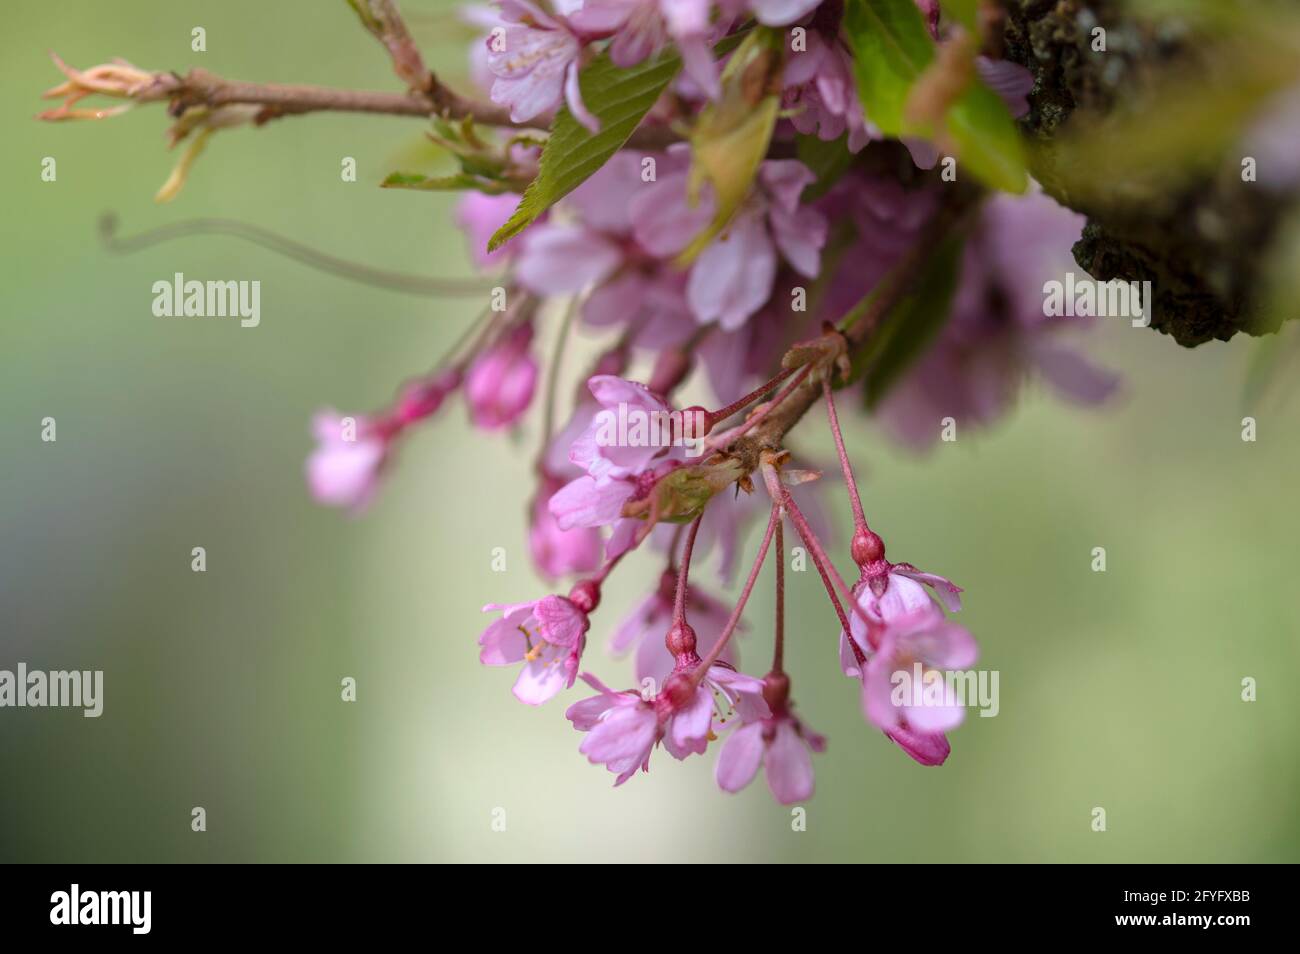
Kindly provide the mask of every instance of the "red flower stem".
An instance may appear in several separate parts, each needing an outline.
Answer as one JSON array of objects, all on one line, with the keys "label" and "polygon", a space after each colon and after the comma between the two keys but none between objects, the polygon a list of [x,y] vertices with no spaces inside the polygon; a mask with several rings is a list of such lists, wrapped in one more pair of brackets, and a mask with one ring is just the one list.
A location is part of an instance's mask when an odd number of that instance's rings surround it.
[{"label": "red flower stem", "polygon": [[741,398],[716,411],[710,411],[707,416],[710,426],[728,418],[737,412],[747,407],[756,400],[772,390],[777,385],[796,371],[793,367],[783,370],[762,385]]},{"label": "red flower stem", "polygon": [[628,549],[607,561],[591,579],[598,584],[603,583],[610,573],[630,550]]},{"label": "red flower stem", "polygon": [[728,445],[734,442],[760,423],[774,410],[799,386],[812,370],[813,366],[811,363],[803,366],[772,400],[765,405],[759,412],[751,417],[740,426],[725,434]]},{"label": "red flower stem", "polygon": [[783,502],[804,542],[807,546],[838,616],[843,630],[859,664],[865,663],[865,656],[851,636],[851,628],[844,608],[836,594],[836,587],[844,594],[845,601],[865,620],[865,616],[858,607],[851,593],[826,553],[820,541],[812,530],[803,514],[786,489]]},{"label": "red flower stem", "polygon": [[678,546],[681,541],[683,531],[687,528],[682,524],[677,524],[674,530],[673,535],[668,550],[668,570],[675,574],[678,568],[677,559],[677,554]]},{"label": "red flower stem", "polygon": [[692,522],[686,539],[679,572],[675,597],[673,620],[674,625],[685,623],[685,612],[689,570],[693,549],[703,513]]},{"label": "red flower stem", "polygon": [[775,628],[772,673],[783,673],[784,631],[784,556],[783,527],[781,521],[778,517],[775,528],[774,546],[776,555]]},{"label": "red flower stem", "polygon": [[843,439],[834,402],[830,381],[827,377],[823,382],[823,390],[825,398],[830,429],[833,436],[839,458],[841,468],[851,501],[856,531],[862,534],[869,531],[859,493]]},{"label": "red flower stem", "polygon": [[739,623],[748,599],[752,592],[780,520],[780,509],[774,503],[765,533],[755,560],[740,596],[723,630],[711,651],[702,661],[691,676],[691,686],[697,686],[709,669],[720,657]]}]

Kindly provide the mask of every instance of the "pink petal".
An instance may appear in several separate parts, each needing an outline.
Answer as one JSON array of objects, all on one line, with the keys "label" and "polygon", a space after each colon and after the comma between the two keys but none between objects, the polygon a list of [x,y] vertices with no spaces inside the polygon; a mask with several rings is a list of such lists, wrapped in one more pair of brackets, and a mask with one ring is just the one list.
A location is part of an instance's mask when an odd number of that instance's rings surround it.
[{"label": "pink petal", "polygon": [[799,206],[800,199],[805,188],[817,179],[808,167],[798,160],[767,160],[760,166],[759,181],[775,201],[776,206],[787,212],[794,212]]},{"label": "pink petal", "polygon": [[653,743],[656,727],[655,714],[645,706],[624,706],[608,709],[605,716],[588,734],[578,748],[592,763],[607,763],[612,771],[623,771],[629,763],[635,764],[646,754]]},{"label": "pink petal", "polygon": [[565,91],[566,102],[571,113],[577,121],[585,127],[594,135],[599,133],[601,127],[599,119],[592,113],[588,109],[582,98],[579,82],[579,70],[576,62],[571,62],[566,70]]},{"label": "pink petal", "polygon": [[1077,352],[1047,344],[1040,341],[1031,346],[1032,358],[1044,380],[1064,398],[1085,405],[1098,404],[1113,395],[1118,388],[1120,379],[1118,375],[1097,367]]},{"label": "pink petal", "polygon": [[721,89],[716,61],[714,60],[711,45],[702,37],[686,37],[678,36],[676,40],[678,51],[682,58],[685,73],[709,99],[718,99],[721,94]]},{"label": "pink petal", "polygon": [[520,617],[507,615],[489,625],[480,636],[478,642],[481,647],[480,662],[485,665],[496,666],[516,664],[523,659],[527,651],[527,641],[519,626],[522,621]]},{"label": "pink petal", "polygon": [[540,635],[550,643],[568,648],[576,647],[588,628],[588,616],[580,610],[568,599],[550,594],[536,603],[533,612],[538,621]]},{"label": "pink petal", "polygon": [[786,26],[800,20],[820,4],[822,0],[750,0],[749,6],[760,23],[766,26]]},{"label": "pink petal", "polygon": [[524,235],[515,271],[520,282],[531,290],[544,295],[556,295],[576,292],[603,280],[618,267],[622,259],[622,253],[618,246],[601,235],[580,226],[543,224],[535,226]]},{"label": "pink petal", "polygon": [[593,477],[582,476],[567,484],[552,496],[548,505],[560,528],[566,530],[576,527],[594,527],[608,525],[619,519],[623,505],[631,495],[631,488],[626,482],[610,481],[600,485]]},{"label": "pink petal", "polygon": [[904,706],[894,706],[892,695],[895,689],[893,677],[898,668],[892,655],[882,652],[868,660],[863,678],[862,700],[864,716],[870,722],[885,731],[894,730],[901,725],[904,713]]},{"label": "pink petal", "polygon": [[617,704],[617,694],[603,693],[575,702],[566,709],[565,716],[580,731],[590,731],[596,724],[604,713]]},{"label": "pink petal", "polygon": [[769,220],[774,241],[784,257],[796,271],[808,278],[816,278],[820,270],[820,253],[826,241],[828,228],[826,219],[820,211],[807,207],[801,207],[791,213],[777,206],[769,210]]},{"label": "pink petal", "polygon": [[1014,118],[1019,119],[1028,113],[1030,108],[1027,97],[1032,90],[1035,82],[1032,73],[1024,67],[1006,60],[994,60],[984,56],[980,56],[976,58],[977,71],[984,83],[1000,96],[1007,105]]},{"label": "pink petal", "polygon": [[688,300],[697,319],[704,325],[716,321],[723,330],[733,330],[739,327],[766,302],[771,292],[776,266],[775,250],[760,215],[753,211],[743,212],[725,233],[712,241],[703,251],[692,267],[688,287]]},{"label": "pink petal", "polygon": [[814,788],[814,773],[810,751],[796,732],[788,719],[780,719],[777,723],[775,736],[767,748],[764,760],[764,768],[768,784],[775,798],[780,804],[789,805],[804,801],[812,796]]},{"label": "pink petal", "polygon": [[612,375],[595,375],[588,380],[588,389],[599,404],[608,409],[616,409],[619,404],[623,404],[650,412],[668,410],[668,406],[644,385]]},{"label": "pink petal", "polygon": [[931,587],[940,601],[948,612],[956,612],[961,610],[961,600],[960,596],[962,589],[943,577],[933,574],[921,572],[913,568],[905,569],[896,565],[892,573],[927,585]]},{"label": "pink petal", "polygon": [[935,766],[943,764],[950,753],[950,745],[945,735],[937,734],[918,733],[906,728],[897,728],[885,733],[888,737],[902,748],[909,756],[922,765]]},{"label": "pink petal", "polygon": [[512,690],[515,697],[525,704],[540,705],[552,698],[565,688],[567,680],[567,672],[559,660],[553,656],[549,659],[545,656],[528,661],[522,668]]},{"label": "pink petal", "polygon": [[707,745],[707,736],[711,728],[713,705],[712,695],[707,688],[701,686],[696,689],[694,697],[686,707],[678,710],[672,716],[666,741],[671,743],[668,747],[671,754],[680,760],[690,753],[703,753]]},{"label": "pink petal", "polygon": [[762,761],[764,749],[762,722],[756,722],[741,727],[730,734],[722,746],[715,768],[715,778],[719,787],[725,791],[735,793],[746,787],[753,779]]},{"label": "pink petal", "polygon": [[656,183],[640,191],[630,200],[629,211],[636,240],[646,251],[663,258],[674,256],[685,248],[693,238],[707,226],[714,214],[714,203],[711,193],[706,192],[697,206],[691,208],[687,199],[687,172],[660,173]]}]

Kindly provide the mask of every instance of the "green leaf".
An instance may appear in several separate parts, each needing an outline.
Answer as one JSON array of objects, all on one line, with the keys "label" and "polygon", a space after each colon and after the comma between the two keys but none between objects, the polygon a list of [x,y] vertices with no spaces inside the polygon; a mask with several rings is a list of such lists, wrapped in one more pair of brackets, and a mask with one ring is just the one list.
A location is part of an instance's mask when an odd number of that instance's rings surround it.
[{"label": "green leaf", "polygon": [[450,191],[475,190],[492,195],[515,191],[515,187],[508,181],[478,176],[464,172],[442,176],[426,176],[422,174],[394,172],[385,178],[381,184],[381,188],[394,188],[421,191]]},{"label": "green leaf", "polygon": [[812,135],[799,135],[796,140],[796,154],[798,159],[814,173],[816,180],[806,187],[802,195],[803,202],[812,201],[824,196],[853,163],[854,155],[848,150],[847,133],[832,141],[824,141]]},{"label": "green leaf", "polygon": [[860,99],[870,120],[885,134],[896,137],[904,133],[904,107],[909,93],[916,80],[934,58],[934,46],[921,13],[912,0],[847,0],[843,23],[854,61],[854,69]]},{"label": "green leaf", "polygon": [[951,235],[940,244],[917,277],[914,291],[899,302],[869,340],[861,355],[861,366],[865,372],[865,401],[868,409],[874,409],[889,390],[920,357],[933,342],[948,320],[961,266],[964,235]]},{"label": "green leaf", "polygon": [[940,0],[942,11],[948,18],[964,27],[973,34],[978,31],[978,12],[979,0]]},{"label": "green leaf", "polygon": [[[896,137],[910,134],[939,139],[942,145],[951,149],[971,174],[990,187],[1017,193],[1023,192],[1028,184],[1025,150],[1015,122],[1003,101],[972,72],[972,81],[947,112],[941,134],[907,123],[906,112],[907,101],[917,82],[935,60],[935,49],[923,17],[913,0],[847,0],[843,27],[854,54],[854,68],[860,98],[867,116],[884,134]],[[949,15],[963,23],[974,14],[974,2],[945,2]]]},{"label": "green leaf", "polygon": [[989,187],[1013,193],[1023,193],[1028,185],[1025,150],[1019,130],[1007,106],[999,96],[977,79],[954,103],[946,117],[947,132],[964,168]]},{"label": "green leaf", "polygon": [[561,108],[553,123],[550,137],[542,153],[538,176],[530,183],[513,215],[491,238],[487,249],[494,250],[521,232],[549,207],[572,191],[604,165],[624,144],[681,68],[681,59],[674,55],[651,60],[627,69],[615,67],[606,54],[602,54],[580,73],[579,80],[584,102],[601,123],[600,132],[593,134],[573,117],[566,105]]},{"label": "green leaf", "polygon": [[[697,201],[705,182],[712,185],[716,206],[714,218],[679,255],[677,262],[683,267],[694,259],[715,237],[723,232],[748,195],[752,184],[766,155],[779,113],[779,101],[776,96],[767,96],[756,104],[730,104],[744,107],[716,111],[714,103],[705,108],[692,135],[692,164],[688,179],[688,193],[692,202]],[[725,91],[722,106],[728,105]]]},{"label": "green leaf", "polygon": [[780,76],[783,59],[783,34],[767,27],[757,27],[744,40],[721,73],[719,99],[704,105],[690,134],[691,162],[687,183],[688,200],[692,206],[700,200],[705,184],[711,185],[715,208],[713,219],[677,257],[678,267],[686,267],[714,238],[723,232],[741,207],[766,156],[780,112]]}]

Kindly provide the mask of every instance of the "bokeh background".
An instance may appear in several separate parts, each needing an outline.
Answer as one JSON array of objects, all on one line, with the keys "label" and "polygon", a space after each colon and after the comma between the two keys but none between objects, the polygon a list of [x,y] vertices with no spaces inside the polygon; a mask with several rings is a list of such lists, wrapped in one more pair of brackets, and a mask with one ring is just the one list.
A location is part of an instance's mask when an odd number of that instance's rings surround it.
[{"label": "bokeh background", "polygon": [[[657,752],[651,772],[614,791],[609,774],[581,758],[561,700],[534,710],[509,696],[513,673],[477,665],[482,603],[532,598],[546,591],[527,566],[524,514],[537,421],[503,440],[473,434],[456,404],[411,439],[376,504],[358,520],[313,505],[301,479],[312,413],[325,404],[359,412],[385,405],[398,382],[427,369],[482,307],[477,300],[419,298],[347,283],[229,238],[192,238],[123,257],[102,248],[96,219],[116,210],[127,233],[196,216],[221,215],[272,228],[360,262],[438,276],[470,273],[463,240],[451,224],[454,198],[375,189],[384,174],[429,161],[417,121],[322,114],[216,136],[177,203],[159,208],[150,199],[170,168],[159,107],[100,123],[37,124],[38,93],[59,81],[46,49],[82,66],[119,55],[152,69],[200,66],[241,79],[395,89],[385,56],[341,0],[81,1],[22,5],[5,15],[0,74],[6,133],[0,159],[5,201],[0,368],[0,668],[104,669],[105,712],[95,721],[74,710],[0,709],[0,859],[7,861],[1300,861],[1300,712],[1295,590],[1300,401],[1274,400],[1257,410],[1259,441],[1241,441],[1242,387],[1253,343],[1243,338],[1186,352],[1159,335],[1110,321],[1095,334],[1092,353],[1127,376],[1124,398],[1103,412],[1077,412],[1031,389],[1004,425],[916,458],[893,450],[878,429],[855,419],[848,432],[872,518],[895,556],[950,576],[968,590],[963,620],[980,638],[983,667],[1001,671],[1001,714],[960,727],[944,769],[921,769],[862,721],[855,687],[837,671],[834,620],[813,573],[791,575],[788,659],[804,718],[830,737],[803,833],[760,783],[736,797],[715,790],[711,754],[679,764]],[[151,284],[174,274],[262,281],[262,326],[153,318]],[[439,72],[463,80],[469,38],[448,2],[405,2],[415,33]],[[657,574],[642,554],[615,574],[592,632],[589,666],[615,683],[630,683],[630,663],[605,659],[602,643],[621,612]],[[744,651],[759,673],[769,650],[770,588],[762,586]],[[357,158],[360,182],[340,181],[341,157]],[[207,548],[208,572],[190,572],[191,547]],[[342,677],[357,678],[358,702],[339,701]],[[1108,572],[1091,572],[1092,547],[1107,547]],[[41,443],[40,420],[56,417],[58,442]],[[207,53],[190,52],[192,27],[207,29]],[[57,158],[58,182],[40,181],[43,156]],[[207,809],[208,831],[190,831],[191,807]],[[507,573],[491,571],[491,549],[506,548]],[[1258,702],[1240,700],[1245,676],[1258,680]],[[1108,831],[1090,830],[1093,807],[1107,809]],[[820,432],[801,446],[823,456],[830,444]],[[506,809],[506,832],[491,830],[495,808]]]}]

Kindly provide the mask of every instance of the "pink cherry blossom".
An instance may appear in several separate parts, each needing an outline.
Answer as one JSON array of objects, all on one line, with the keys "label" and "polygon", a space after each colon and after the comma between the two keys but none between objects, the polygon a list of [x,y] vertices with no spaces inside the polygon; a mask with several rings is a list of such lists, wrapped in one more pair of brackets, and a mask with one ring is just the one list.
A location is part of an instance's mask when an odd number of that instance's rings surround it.
[{"label": "pink cherry blossom", "polygon": [[593,571],[600,565],[603,543],[599,529],[580,527],[561,529],[548,506],[550,498],[563,486],[563,481],[548,474],[543,474],[530,508],[529,548],[533,564],[545,579],[552,580],[569,574]]},{"label": "pink cherry blossom", "polygon": [[[619,153],[563,201],[564,210],[574,214],[561,224],[535,224],[517,240],[516,276],[527,289],[542,295],[559,295],[589,291],[581,304],[581,316],[587,325],[602,328],[621,325],[630,331],[629,345],[658,349],[686,340],[696,328],[686,298],[686,277],[664,255],[640,245],[634,233],[631,210],[643,194],[651,193],[655,183],[643,180],[643,160],[654,159],[657,176],[674,176],[683,184],[690,157],[677,148],[661,155],[645,156],[630,152]],[[702,230],[708,219],[688,215],[685,229]]]},{"label": "pink cherry blossom", "polygon": [[801,133],[816,136],[823,141],[833,141],[848,132],[847,145],[850,152],[859,153],[870,140],[882,138],[880,132],[867,121],[857,93],[852,57],[836,33],[826,33],[817,29],[810,29],[806,35],[806,49],[790,54],[783,76],[782,105],[793,112],[790,123]]},{"label": "pink cherry blossom", "polygon": [[457,223],[466,234],[472,260],[477,267],[486,269],[505,261],[514,250],[508,245],[491,253],[487,252],[487,245],[493,234],[509,219],[518,203],[518,197],[509,193],[497,196],[491,196],[475,191],[468,191],[459,203],[456,218]]},{"label": "pink cherry blossom", "polygon": [[[767,160],[761,165],[754,191],[723,232],[702,250],[691,268],[686,295],[696,319],[704,325],[716,321],[725,332],[741,327],[770,297],[780,256],[804,277],[815,278],[820,269],[820,252],[827,235],[826,219],[819,210],[799,203],[803,190],[816,177],[798,160]],[[692,208],[688,201],[684,175],[668,175],[636,197],[631,211],[635,236],[643,247],[665,257],[677,254],[698,234],[707,217],[704,206]]]},{"label": "pink cherry blossom", "polygon": [[488,431],[508,427],[527,409],[533,398],[538,372],[537,363],[530,351],[533,335],[533,324],[526,322],[508,332],[478,356],[466,374],[465,396],[474,425]]},{"label": "pink cherry blossom", "polygon": [[711,47],[729,28],[732,18],[725,10],[719,23],[711,22],[711,0],[586,0],[581,9],[569,16],[570,22],[579,29],[603,36],[613,34],[609,49],[612,62],[621,67],[633,66],[658,53],[670,38],[683,60],[684,71],[706,95],[715,99],[720,90],[717,69]]},{"label": "pink cherry blossom", "polygon": [[673,443],[674,433],[659,432],[657,441],[619,441],[618,424],[620,419],[652,422],[669,420],[673,409],[661,398],[644,385],[609,375],[597,375],[589,379],[588,386],[599,407],[587,429],[572,443],[569,460],[599,482],[634,477],[656,464],[684,458],[686,447],[679,442]]},{"label": "pink cherry blossom", "polygon": [[770,790],[779,804],[790,805],[805,801],[814,794],[814,775],[811,754],[824,752],[826,739],[810,729],[788,710],[772,717],[751,722],[733,730],[724,742],[716,765],[715,776],[720,789],[733,793],[745,788],[754,778],[760,766],[764,769]]},{"label": "pink cherry blossom", "polygon": [[383,413],[373,417],[358,415],[343,417],[331,410],[319,413],[314,419],[313,429],[319,443],[306,462],[306,475],[312,495],[320,503],[361,511],[375,494],[382,472],[400,435],[412,425],[435,414],[446,400],[462,383],[462,372],[454,366],[405,385],[395,405]]},{"label": "pink cherry blossom", "polygon": [[509,22],[500,34],[487,37],[488,67],[495,77],[490,94],[492,101],[510,108],[511,120],[524,122],[552,113],[564,100],[575,118],[594,133],[600,130],[599,121],[587,108],[582,99],[578,78],[584,41],[563,16],[548,14],[527,0],[507,0],[502,5],[503,16],[512,22],[527,19],[529,23]]},{"label": "pink cherry blossom", "polygon": [[306,462],[307,479],[313,497],[322,504],[360,510],[370,501],[377,487],[379,475],[387,457],[389,442],[386,434],[365,417],[355,416],[350,421],[331,411],[323,411],[314,418],[313,429],[319,445]]},{"label": "pink cherry blossom", "polygon": [[[940,606],[952,613],[961,609],[961,588],[941,576],[922,572],[908,564],[889,564],[881,555],[881,559],[865,568],[852,590],[859,612],[849,613],[850,635],[862,653],[869,655],[876,651],[879,627],[920,610],[936,609]],[[845,633],[840,631],[840,655],[842,667],[848,676],[862,677]]]},{"label": "pink cherry blossom", "polygon": [[648,772],[651,753],[660,742],[676,760],[704,752],[716,729],[735,717],[750,721],[765,718],[770,714],[762,693],[763,681],[738,673],[726,665],[713,664],[697,685],[692,683],[690,669],[678,669],[659,693],[647,699],[633,690],[615,692],[586,672],[582,676],[599,694],[574,704],[565,713],[576,729],[588,733],[578,749],[594,764],[603,764],[617,776],[615,786],[623,784],[639,768]]},{"label": "pink cherry blossom", "polygon": [[660,0],[587,0],[579,11],[571,15],[571,21],[582,29],[594,32],[613,34],[609,48],[610,57],[614,64],[622,68],[632,67],[657,54],[669,39],[668,26],[662,14]]},{"label": "pink cherry blossom", "polygon": [[609,477],[599,480],[586,474],[568,483],[551,497],[548,506],[559,527],[564,530],[580,527],[611,527],[612,531],[606,543],[606,559],[619,556],[638,543],[638,534],[645,525],[644,521],[635,517],[623,517],[623,510],[627,504],[646,499],[658,480],[678,466],[678,462],[671,460],[633,477]]},{"label": "pink cherry blossom", "polygon": [[576,224],[541,224],[530,228],[520,240],[521,246],[515,275],[528,290],[547,295],[558,295],[582,291],[590,285],[599,283],[613,273],[623,260],[623,252],[617,243],[595,230]]},{"label": "pink cherry blossom", "polygon": [[589,626],[588,614],[594,605],[590,600],[584,601],[580,590],[576,589],[570,597],[550,595],[532,602],[517,604],[487,604],[483,612],[501,612],[501,618],[490,624],[479,637],[480,661],[489,666],[523,665],[512,691],[517,699],[528,704],[539,705],[574,683]]},{"label": "pink cherry blossom", "polygon": [[[943,672],[964,670],[973,665],[977,656],[977,645],[968,630],[946,619],[934,606],[926,606],[893,618],[884,627],[875,653],[868,659],[863,679],[863,711],[868,720],[886,732],[903,728],[924,734],[943,733],[962,723],[964,712],[951,688],[941,680]],[[922,683],[915,685],[918,666]]]}]

